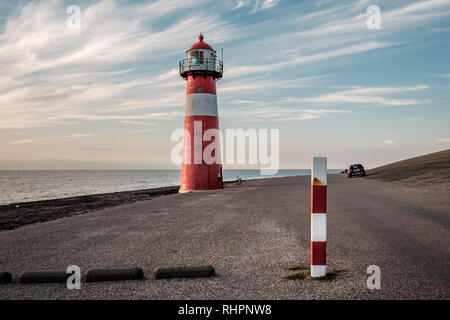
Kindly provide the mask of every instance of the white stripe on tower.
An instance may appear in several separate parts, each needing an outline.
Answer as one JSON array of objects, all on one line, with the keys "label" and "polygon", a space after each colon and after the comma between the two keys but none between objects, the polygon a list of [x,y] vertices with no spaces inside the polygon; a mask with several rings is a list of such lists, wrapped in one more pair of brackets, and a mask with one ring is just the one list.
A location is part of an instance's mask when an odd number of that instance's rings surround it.
[{"label": "white stripe on tower", "polygon": [[186,116],[203,116],[201,115],[218,117],[217,98],[215,94],[205,93],[195,93],[186,95]]},{"label": "white stripe on tower", "polygon": [[326,253],[327,231],[327,217],[326,213],[327,187],[327,157],[314,157],[312,161],[311,178],[311,277],[321,277],[326,276]]}]

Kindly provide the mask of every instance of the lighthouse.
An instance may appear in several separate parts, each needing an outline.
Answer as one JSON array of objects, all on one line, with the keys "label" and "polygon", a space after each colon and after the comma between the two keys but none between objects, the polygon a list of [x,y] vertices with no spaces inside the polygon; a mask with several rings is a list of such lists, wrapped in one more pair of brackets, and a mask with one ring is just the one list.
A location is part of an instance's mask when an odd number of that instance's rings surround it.
[{"label": "lighthouse", "polygon": [[212,155],[216,160],[212,163],[204,159],[205,150],[212,143],[220,145],[219,137],[215,136],[210,139],[204,139],[206,132],[211,129],[219,130],[219,123],[216,90],[216,81],[222,78],[223,72],[223,62],[217,59],[216,52],[212,47],[203,41],[204,37],[200,33],[198,42],[194,44],[186,51],[187,58],[180,61],[179,66],[180,76],[187,81],[186,97],[184,145],[180,193],[192,191],[223,189],[223,179],[220,155],[220,148],[213,150]]}]

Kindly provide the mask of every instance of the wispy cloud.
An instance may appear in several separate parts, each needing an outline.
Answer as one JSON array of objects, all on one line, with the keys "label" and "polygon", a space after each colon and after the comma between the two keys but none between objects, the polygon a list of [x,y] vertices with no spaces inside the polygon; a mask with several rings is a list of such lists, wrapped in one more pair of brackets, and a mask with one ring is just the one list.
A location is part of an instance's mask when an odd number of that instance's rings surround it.
[{"label": "wispy cloud", "polygon": [[318,96],[305,98],[287,98],[286,101],[291,102],[322,103],[321,104],[343,103],[376,104],[396,106],[400,106],[422,104],[427,104],[433,102],[428,99],[393,98],[389,98],[385,96],[396,93],[420,91],[425,90],[429,87],[421,84],[416,86],[402,87],[355,87],[352,89],[335,92]]},{"label": "wispy cloud", "polygon": [[275,7],[280,1],[281,0],[240,0],[234,1],[235,0],[231,1],[233,10],[246,7],[252,7],[252,8],[251,12],[254,13]]},{"label": "wispy cloud", "polygon": [[[2,71],[0,78],[0,130],[9,129],[73,125],[82,121],[173,119],[179,114],[173,108],[183,108],[184,101],[183,82],[177,74],[176,63],[165,65],[156,64],[161,56],[177,55],[190,45],[195,38],[190,27],[195,23],[197,27],[205,32],[214,29],[215,43],[227,40],[234,35],[234,27],[215,14],[205,15],[194,8],[204,5],[209,0],[193,1],[160,0],[149,4],[126,5],[112,0],[104,0],[83,7],[81,29],[76,32],[66,29],[66,18],[64,2],[56,0],[22,3],[12,16],[8,17],[3,31],[0,35],[0,67]],[[182,18],[165,23],[164,28],[156,27],[158,22],[176,12],[183,12]],[[145,63],[157,67],[140,70]],[[177,94],[166,94],[173,91]]]},{"label": "wispy cloud", "polygon": [[26,139],[11,141],[10,143],[11,145],[24,144],[36,143],[41,144],[58,142],[69,141],[75,139],[89,137],[93,136],[92,134],[82,133],[75,133],[73,134],[56,137],[52,136],[48,137],[43,137],[30,139]]},{"label": "wispy cloud", "polygon": [[75,138],[88,137],[92,136],[92,134],[82,133],[75,133],[73,134],[64,136],[61,138]]},{"label": "wispy cloud", "polygon": [[[296,65],[329,60],[363,53],[379,49],[395,46],[401,46],[410,43],[409,33],[416,28],[425,27],[450,15],[450,9],[446,0],[432,0],[389,9],[382,8],[382,29],[378,32],[372,32],[367,29],[366,22],[367,18],[366,14],[367,2],[360,2],[329,7],[305,13],[294,11],[290,14],[286,13],[282,21],[278,18],[266,20],[244,30],[255,37],[245,44],[248,49],[260,54],[258,60],[267,60],[267,63],[249,63],[245,65],[234,63],[228,70],[228,76],[236,76],[248,73],[263,72],[271,72]],[[276,50],[278,59],[274,59],[273,50],[266,50],[268,44]],[[267,30],[268,34],[261,38],[260,29]],[[246,57],[240,57],[244,62]]]},{"label": "wispy cloud", "polygon": [[255,3],[253,11],[256,12],[262,10],[270,9],[278,4],[280,0],[255,0]]},{"label": "wispy cloud", "polygon": [[437,138],[436,140],[440,142],[449,143],[450,143],[450,138]]},{"label": "wispy cloud", "polygon": [[33,139],[23,139],[21,140],[12,141],[9,143],[13,145],[18,144],[25,144],[30,143],[34,141]]},{"label": "wispy cloud", "polygon": [[384,144],[393,145],[395,144],[395,141],[391,139],[388,139],[383,141]]},{"label": "wispy cloud", "polygon": [[240,79],[225,80],[224,84],[220,86],[220,91],[221,99],[226,99],[231,96],[241,96],[243,92],[247,93],[256,91],[261,92],[262,90],[269,91],[292,88],[306,88],[320,85],[320,80],[322,80],[331,77],[331,75],[317,75],[319,76],[314,76],[291,79],[284,79],[274,78],[268,79],[265,77],[255,77]]},{"label": "wispy cloud", "polygon": [[349,110],[325,109],[320,108],[316,109],[308,108],[310,109],[297,108],[275,107],[265,107],[261,108],[259,104],[251,101],[241,102],[248,104],[245,108],[226,110],[220,114],[225,118],[237,118],[242,119],[243,122],[268,121],[270,122],[275,121],[292,121],[316,119],[325,117],[334,114],[348,114],[352,112]]},{"label": "wispy cloud", "polygon": [[369,41],[367,42],[363,42],[358,44],[314,54],[304,55],[303,56],[299,55],[286,60],[285,61],[267,64],[255,65],[251,65],[231,67],[227,72],[231,77],[272,71],[292,66],[325,60],[338,57],[356,54],[390,46],[395,45],[395,43],[381,43],[373,41]]},{"label": "wispy cloud", "polygon": [[433,74],[429,76],[432,76],[446,78],[450,78],[450,73],[444,73],[442,74]]}]

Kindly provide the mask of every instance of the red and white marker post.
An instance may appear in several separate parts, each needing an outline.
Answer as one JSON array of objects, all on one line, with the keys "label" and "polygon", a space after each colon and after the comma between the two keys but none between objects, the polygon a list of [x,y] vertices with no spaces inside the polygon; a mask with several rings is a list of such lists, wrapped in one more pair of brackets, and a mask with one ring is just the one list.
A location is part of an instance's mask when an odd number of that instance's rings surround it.
[{"label": "red and white marker post", "polygon": [[327,157],[315,157],[312,159],[311,178],[311,277],[322,277],[326,276],[326,257],[327,225],[326,205],[327,199]]}]

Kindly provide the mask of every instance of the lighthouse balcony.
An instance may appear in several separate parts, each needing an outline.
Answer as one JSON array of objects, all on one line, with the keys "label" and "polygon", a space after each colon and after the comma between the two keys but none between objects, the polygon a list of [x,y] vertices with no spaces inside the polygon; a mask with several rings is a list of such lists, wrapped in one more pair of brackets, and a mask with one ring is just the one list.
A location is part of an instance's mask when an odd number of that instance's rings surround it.
[{"label": "lighthouse balcony", "polygon": [[214,78],[218,79],[222,78],[223,72],[223,62],[215,58],[214,59],[202,58],[189,58],[187,59],[181,60],[179,64],[179,68],[180,76],[186,79],[189,74],[209,74],[214,76]]}]

